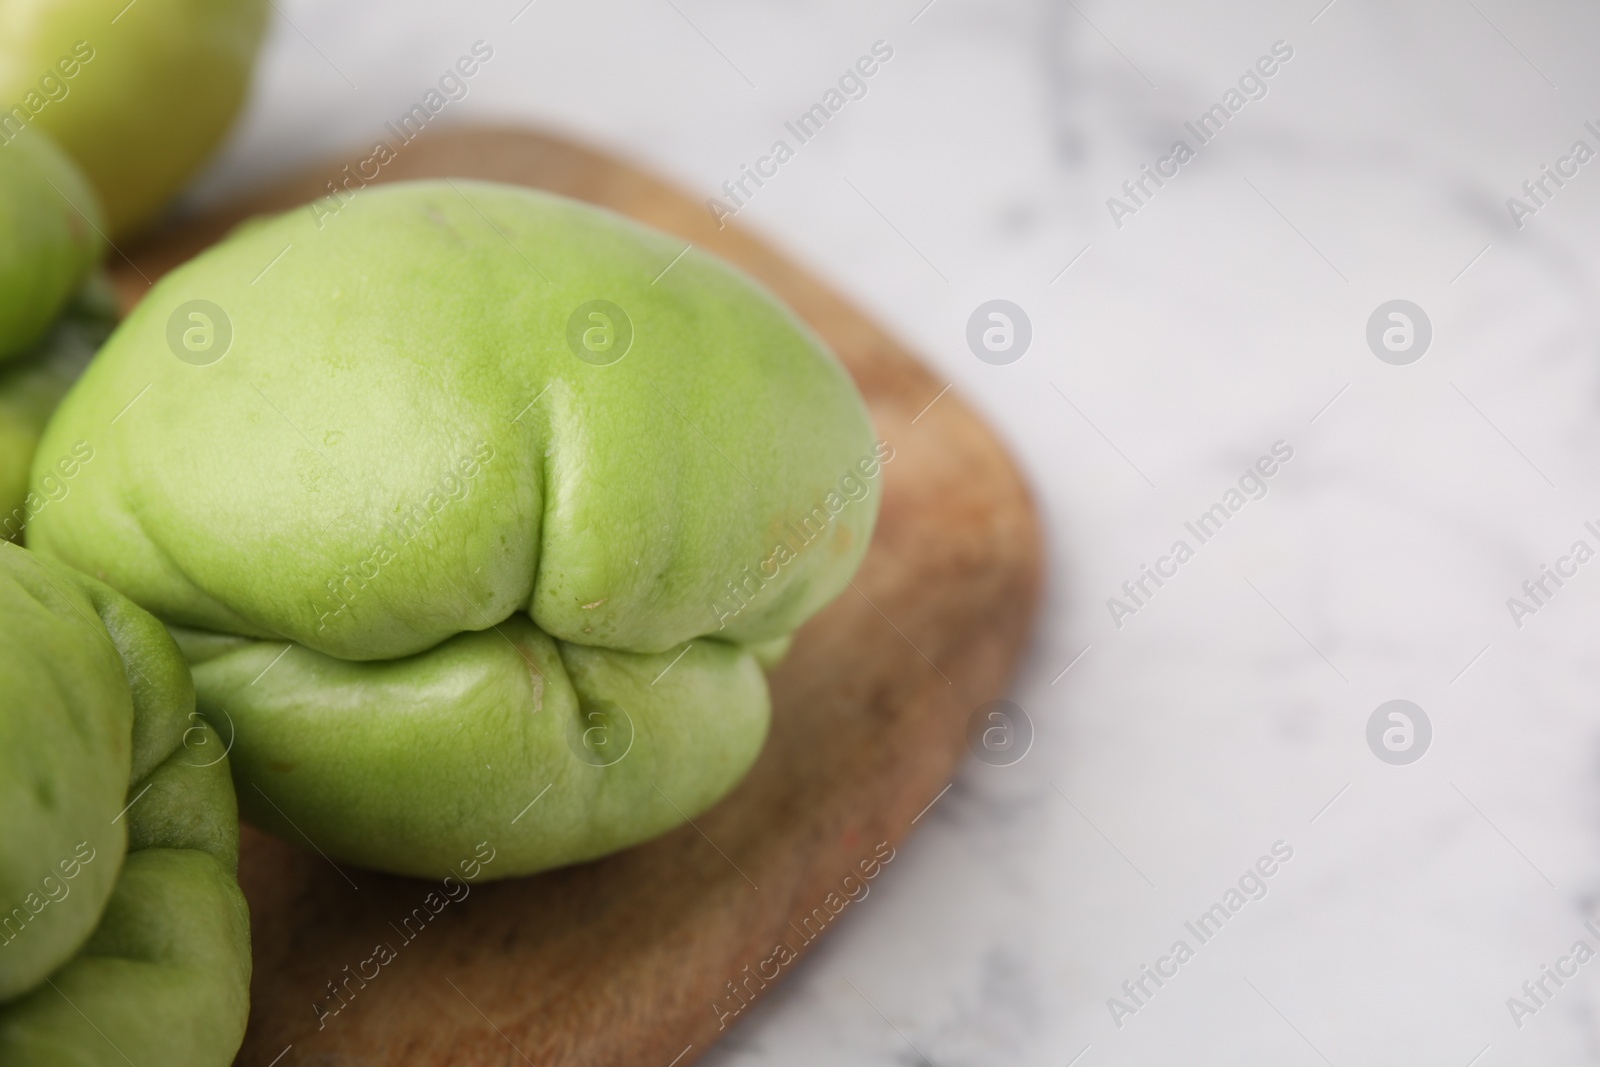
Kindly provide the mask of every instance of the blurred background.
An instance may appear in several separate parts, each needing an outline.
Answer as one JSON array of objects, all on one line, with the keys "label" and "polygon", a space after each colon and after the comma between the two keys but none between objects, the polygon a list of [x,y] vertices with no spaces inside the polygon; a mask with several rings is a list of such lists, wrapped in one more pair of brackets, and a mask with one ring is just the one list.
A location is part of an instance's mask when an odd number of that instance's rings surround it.
[{"label": "blurred background", "polygon": [[[1600,374],[1596,242],[1600,235],[1600,7],[1552,0],[1262,0],[832,0],[466,0],[278,0],[249,112],[187,205],[211,204],[333,155],[356,161],[478,41],[493,51],[443,122],[507,121],[563,132],[652,168],[704,200],[736,181],[875,44],[893,53],[838,113],[738,207],[737,217],[864,306],[989,418],[1031,480],[1047,527],[1050,581],[1033,645],[1009,694],[1034,734],[1024,756],[969,760],[859,906],[706,1060],[720,1067],[804,1064],[1438,1064],[1450,1067],[1600,1063],[1600,965],[1571,954],[1600,908],[1599,562],[1579,563],[1574,542],[1599,550]],[[1032,338],[999,354],[969,345],[969,320],[992,299],[1021,308]],[[1277,444],[1275,472],[1204,542],[1187,529]],[[1186,928],[1234,889],[1244,902],[1204,943]],[[1160,564],[1181,538],[1194,557]],[[1137,586],[1148,564],[1176,575]]]}]

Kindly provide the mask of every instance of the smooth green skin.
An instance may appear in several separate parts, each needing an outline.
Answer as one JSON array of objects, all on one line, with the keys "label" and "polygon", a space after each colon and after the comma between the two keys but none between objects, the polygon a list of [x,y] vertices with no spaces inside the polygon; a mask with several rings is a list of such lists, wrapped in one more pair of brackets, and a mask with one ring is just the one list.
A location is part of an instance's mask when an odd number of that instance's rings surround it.
[{"label": "smooth green skin", "polygon": [[[0,931],[0,1062],[12,1067],[81,1067],[133,1063],[228,1064],[242,1041],[247,1014],[250,965],[247,907],[234,879],[238,850],[237,813],[221,739],[194,713],[193,689],[180,652],[159,622],[102,584],[9,544],[0,547],[0,794],[0,907],[15,925]],[[61,864],[87,840],[95,853],[68,879]],[[15,921],[18,906],[32,918]]]},{"label": "smooth green skin", "polygon": [[43,882],[87,840],[96,857],[71,882],[71,893],[41,913],[48,920],[0,930],[0,1003],[34,987],[74,953],[93,930],[112,891],[125,846],[125,828],[110,822],[124,802],[131,776],[132,697],[121,653],[109,639],[88,591],[61,566],[34,559],[11,546],[0,548],[0,691],[5,693],[4,713],[0,719],[0,825],[0,915],[8,916],[35,891],[41,900],[63,891]]},{"label": "smooth green skin", "polygon": [[40,437],[52,412],[115,326],[115,309],[104,281],[97,276],[40,343],[23,357],[0,366],[0,540],[19,541],[30,515],[47,506],[62,492],[70,492],[77,465],[74,455],[58,456],[49,461],[58,476],[45,495],[28,496],[30,474]]},{"label": "smooth green skin", "polygon": [[[304,209],[247,226],[159,283],[114,335],[50,422],[39,456],[88,439],[97,459],[29,528],[29,545],[101,577],[173,625],[261,640],[197,668],[201,705],[225,733],[223,709],[237,728],[237,783],[246,815],[335,856],[396,872],[441,875],[484,840],[507,843],[490,874],[499,878],[587,858],[649,836],[707,807],[741,777],[760,749],[769,712],[756,658],[780,654],[784,638],[844,587],[866,549],[879,502],[876,481],[852,473],[875,449],[864,406],[841,367],[784,308],[733,269],[675,240],[585,205],[519,188],[461,181],[410,183],[362,190],[331,218]],[[623,706],[640,731],[634,751],[604,772],[577,764],[556,725],[576,715],[566,677]],[[635,338],[620,362],[595,367],[567,347],[568,316],[594,298],[626,308]],[[167,347],[167,322],[181,304],[202,298],[225,309],[233,341],[221,361],[195,367]],[[729,583],[773,557],[774,546],[832,493],[839,507],[740,612],[728,619]],[[515,643],[540,667],[548,713],[537,713]],[[409,541],[384,529],[412,510],[429,519]],[[549,781],[544,817],[509,821]],[[646,685],[689,643],[705,637],[656,686]],[[835,489],[849,473],[863,496],[847,504]],[[262,793],[300,828],[286,830]]]},{"label": "smooth green skin", "polygon": [[0,364],[20,356],[38,343],[105,252],[100,204],[83,174],[47,136],[31,130],[0,145]]},{"label": "smooth green skin", "polygon": [[[843,370],[785,309],[719,260],[691,250],[652,286],[683,244],[605,212],[526,189],[460,181],[404,183],[362,191],[321,229],[307,209],[248,226],[163,279],[119,328],[49,424],[41,457],[87,439],[100,456],[67,499],[35,520],[33,546],[101,577],[167,621],[208,630],[292,640],[343,659],[386,659],[417,652],[525,609],[554,638],[642,652],[660,652],[707,633],[747,644],[785,636],[841,590],[867,547],[878,495],[850,504],[722,630],[712,603],[729,598],[727,583],[769,557],[786,524],[805,516],[874,445],[863,405]],[[596,296],[628,309],[636,337],[623,360],[603,368],[578,360],[565,344],[568,314]],[[221,306],[232,322],[233,344],[221,361],[196,367],[173,356],[165,331],[178,306],[199,298]],[[403,546],[384,527],[435,508],[423,534]],[[472,478],[458,476],[486,442],[494,455]],[[449,476],[465,485],[461,500],[433,490]],[[387,536],[395,559],[369,566]],[[328,586],[347,581],[348,609]]]},{"label": "smooth green skin", "polygon": [[[147,224],[221,141],[247,94],[268,11],[267,0],[141,0],[129,7],[127,0],[0,0],[0,108],[13,114],[12,132],[22,119],[52,135],[81,166],[101,196],[112,238],[132,234]],[[46,87],[60,98],[51,100],[39,83],[48,76],[55,79]],[[65,60],[78,66],[70,78],[58,64]]]},{"label": "smooth green skin", "polygon": [[[222,731],[237,730],[233,764],[241,783],[240,810],[255,825],[362,866],[429,878],[449,874],[485,840],[498,854],[486,877],[529,872],[598,857],[656,836],[709,807],[741,778],[765,741],[769,708],[764,676],[752,656],[725,642],[697,640],[669,671],[677,652],[643,655],[555,642],[518,614],[489,632],[460,634],[424,654],[381,663],[352,663],[295,646],[274,666],[285,645],[230,637],[201,650],[179,639],[194,662],[201,709]],[[625,710],[627,722],[590,715],[603,701]]]}]

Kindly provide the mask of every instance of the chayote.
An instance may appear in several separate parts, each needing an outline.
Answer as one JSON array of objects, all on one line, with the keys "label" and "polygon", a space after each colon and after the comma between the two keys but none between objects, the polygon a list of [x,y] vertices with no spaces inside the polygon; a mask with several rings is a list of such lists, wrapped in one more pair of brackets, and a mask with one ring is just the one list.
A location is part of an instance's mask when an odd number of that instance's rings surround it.
[{"label": "chayote", "polygon": [[158,284],[112,337],[48,426],[37,464],[84,440],[97,457],[29,527],[29,545],[99,576],[174,626],[194,669],[201,710],[229,737],[242,812],[254,823],[343,859],[395,872],[439,877],[489,841],[495,878],[587,859],[651,837],[705,809],[740,780],[764,741],[770,706],[761,665],[780,653],[789,634],[843,588],[865,552],[878,508],[879,465],[888,459],[846,374],[813,336],[765,292],[719,260],[607,212],[524,188],[438,180],[360,190],[333,215],[304,209],[247,225]]},{"label": "chayote", "polygon": [[115,326],[115,309],[110,291],[103,278],[97,275],[31,353],[0,366],[0,540],[18,541],[30,518],[69,492],[80,467],[93,460],[93,448],[86,442],[75,442],[67,454],[50,458],[46,464],[54,469],[41,475],[40,492],[29,493],[29,480],[37,445],[52,411]]},{"label": "chayote", "polygon": [[0,0],[0,143],[8,143],[24,129],[36,127],[50,133],[81,166],[100,195],[112,237],[134,232],[148,222],[219,143],[246,97],[268,10],[265,0]]},{"label": "chayote", "polygon": [[250,969],[248,911],[235,879],[238,842],[237,810],[221,741],[194,711],[193,687],[181,655],[161,623],[104,585],[15,546],[0,544],[0,838],[0,1062],[10,1067],[46,1067],[164,1063],[204,1066],[229,1064],[244,1037]]},{"label": "chayote", "polygon": [[0,145],[0,364],[17,357],[39,343],[101,257],[105,247],[100,205],[82,173],[47,136],[34,132],[12,138]]}]

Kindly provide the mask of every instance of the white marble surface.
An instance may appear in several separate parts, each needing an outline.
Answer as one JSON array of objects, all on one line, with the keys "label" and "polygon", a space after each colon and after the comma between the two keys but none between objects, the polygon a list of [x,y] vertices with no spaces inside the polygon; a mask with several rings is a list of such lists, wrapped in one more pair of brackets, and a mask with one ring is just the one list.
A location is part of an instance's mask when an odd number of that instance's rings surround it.
[{"label": "white marble surface", "polygon": [[[496,51],[450,119],[514,118],[567,130],[653,166],[705,197],[757,157],[877,39],[895,57],[739,214],[864,303],[990,416],[1032,478],[1048,527],[1051,578],[1036,641],[1011,693],[1038,731],[1032,751],[1013,767],[970,763],[835,934],[706,1058],[712,1064],[1308,1064],[1566,1065],[1600,1063],[1600,961],[1587,965],[1519,1028],[1505,1002],[1578,940],[1600,900],[1600,668],[1591,646],[1600,613],[1600,561],[1586,566],[1519,630],[1505,600],[1600,520],[1600,302],[1596,302],[1600,161],[1586,166],[1518,231],[1504,201],[1600,121],[1600,8],[1555,0],[1336,0],[1207,0],[906,0],[640,0],[430,3],[281,0],[248,120],[195,194],[213,198],[334,150],[362,148],[479,38]],[[1278,439],[1294,447],[1293,461],[1120,630],[1105,603]],[[1104,203],[1280,39],[1295,54],[1219,136],[1119,230]],[[1025,307],[1035,334],[1026,357],[1008,367],[980,363],[963,340],[968,314],[995,296]],[[1380,363],[1363,340],[1368,314],[1397,296],[1423,306],[1436,332],[1426,357],[1407,367]],[[1367,749],[1364,724],[1378,703],[1401,696],[1425,708],[1436,735],[1419,763],[1390,767]],[[1279,839],[1295,854],[1211,942],[1202,946],[1184,929]],[[1106,1002],[1181,937],[1197,954],[1119,1028]]]}]

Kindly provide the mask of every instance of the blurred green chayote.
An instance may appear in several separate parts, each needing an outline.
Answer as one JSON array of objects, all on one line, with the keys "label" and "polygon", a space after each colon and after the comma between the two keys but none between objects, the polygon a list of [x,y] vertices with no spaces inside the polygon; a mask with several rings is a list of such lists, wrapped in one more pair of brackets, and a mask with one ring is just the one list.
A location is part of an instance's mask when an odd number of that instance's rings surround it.
[{"label": "blurred green chayote", "polygon": [[0,0],[0,142],[8,143],[25,129],[38,128],[50,134],[80,165],[99,194],[113,239],[143,228],[217,146],[246,97],[268,10],[265,0]]},{"label": "blurred green chayote", "polygon": [[137,1063],[228,1065],[242,1040],[247,1015],[250,966],[247,907],[235,880],[238,842],[237,810],[221,740],[195,712],[192,684],[180,652],[159,622],[108,587],[15,546],[0,544],[0,838],[0,1062],[10,1067],[93,1067]]},{"label": "blurred green chayote", "polygon": [[81,466],[93,460],[93,447],[86,442],[74,442],[67,453],[46,461],[51,470],[41,474],[39,492],[29,493],[29,480],[38,442],[53,410],[115,326],[115,306],[108,286],[102,277],[96,275],[32,351],[8,363],[0,363],[0,540],[18,541],[31,517],[69,493]]},{"label": "blurred green chayote", "polygon": [[250,224],[162,280],[112,337],[48,426],[34,470],[36,491],[52,457],[86,441],[96,458],[29,526],[29,545],[103,579],[172,625],[192,664],[202,712],[238,735],[231,755],[241,808],[251,822],[345,860],[399,873],[440,877],[489,840],[498,878],[591,858],[654,836],[707,808],[742,778],[764,742],[770,709],[762,664],[779,654],[792,631],[842,590],[868,547],[888,446],[875,444],[864,405],[840,365],[783,306],[730,266],[679,241],[587,205],[517,187],[443,180],[378,187],[347,196],[336,214],[305,209]]},{"label": "blurred green chayote", "polygon": [[82,173],[50,138],[33,131],[0,143],[0,365],[24,354],[41,341],[105,251],[100,205]]}]

